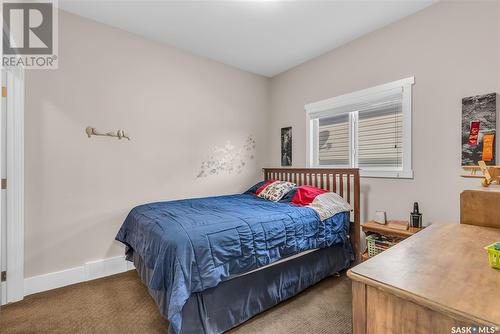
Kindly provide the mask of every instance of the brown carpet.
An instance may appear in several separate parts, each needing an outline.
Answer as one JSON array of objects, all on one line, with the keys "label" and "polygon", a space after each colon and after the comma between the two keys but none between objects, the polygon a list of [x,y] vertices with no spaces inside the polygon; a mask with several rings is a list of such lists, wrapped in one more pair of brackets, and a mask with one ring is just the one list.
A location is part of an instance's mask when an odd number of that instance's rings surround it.
[{"label": "brown carpet", "polygon": [[[116,334],[131,333],[167,333],[168,322],[161,317],[153,300],[149,295],[144,285],[140,281],[135,271],[130,271],[125,273],[28,296],[23,301],[5,306],[0,308],[0,330],[1,334],[22,333],[96,333]],[[295,297],[248,321],[230,332],[231,334],[270,333],[333,333],[337,334],[351,333],[351,290],[348,278],[343,276],[339,278],[333,277],[325,280]]]}]

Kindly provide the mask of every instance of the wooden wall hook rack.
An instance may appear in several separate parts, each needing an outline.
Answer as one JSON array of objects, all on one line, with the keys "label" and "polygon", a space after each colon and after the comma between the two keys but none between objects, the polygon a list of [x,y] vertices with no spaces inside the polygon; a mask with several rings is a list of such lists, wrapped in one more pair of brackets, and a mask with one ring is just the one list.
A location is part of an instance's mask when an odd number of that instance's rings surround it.
[{"label": "wooden wall hook rack", "polygon": [[98,131],[93,127],[88,126],[85,131],[89,138],[93,136],[103,136],[114,137],[120,139],[125,138],[129,140],[131,140],[129,136],[122,130],[113,131],[104,133],[102,133]]}]

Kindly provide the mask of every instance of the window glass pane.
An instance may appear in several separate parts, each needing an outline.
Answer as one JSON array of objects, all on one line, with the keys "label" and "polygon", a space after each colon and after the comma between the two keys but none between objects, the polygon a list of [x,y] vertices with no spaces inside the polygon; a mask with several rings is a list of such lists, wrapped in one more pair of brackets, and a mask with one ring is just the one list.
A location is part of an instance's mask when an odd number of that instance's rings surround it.
[{"label": "window glass pane", "polygon": [[350,162],[349,155],[350,157],[349,128],[350,128],[349,121],[349,114],[346,114],[338,116],[330,117],[320,119],[318,132],[319,138],[318,142],[319,152],[318,156],[319,160],[319,165],[349,166]]},{"label": "window glass pane", "polygon": [[373,104],[368,108],[359,111],[358,118],[357,151],[358,165],[360,168],[367,167],[382,167],[401,168],[403,151],[402,148],[403,137],[402,128],[402,106],[401,95],[388,100]]}]

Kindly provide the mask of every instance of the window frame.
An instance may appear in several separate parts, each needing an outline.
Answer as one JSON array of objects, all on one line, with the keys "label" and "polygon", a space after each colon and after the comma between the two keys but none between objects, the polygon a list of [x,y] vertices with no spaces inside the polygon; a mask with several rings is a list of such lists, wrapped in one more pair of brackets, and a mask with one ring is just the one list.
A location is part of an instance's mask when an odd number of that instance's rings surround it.
[{"label": "window frame", "polygon": [[[403,151],[402,158],[402,168],[396,167],[372,167],[360,169],[360,176],[367,177],[392,178],[404,178],[413,179],[412,158],[412,87],[414,83],[414,76],[346,94],[312,103],[304,105],[306,116],[306,159],[308,167],[345,168],[357,168],[357,159],[356,155],[357,147],[357,137],[353,134],[357,134],[358,118],[358,111],[339,111],[340,108],[347,107],[356,103],[368,102],[374,100],[379,96],[388,95],[392,90],[402,89],[402,110],[403,118],[402,122],[403,140],[402,147]],[[318,148],[318,140],[319,118],[325,117],[342,115],[343,114],[349,114],[350,132],[349,130],[350,146],[349,166],[343,165],[319,165],[318,158],[319,153]]]}]

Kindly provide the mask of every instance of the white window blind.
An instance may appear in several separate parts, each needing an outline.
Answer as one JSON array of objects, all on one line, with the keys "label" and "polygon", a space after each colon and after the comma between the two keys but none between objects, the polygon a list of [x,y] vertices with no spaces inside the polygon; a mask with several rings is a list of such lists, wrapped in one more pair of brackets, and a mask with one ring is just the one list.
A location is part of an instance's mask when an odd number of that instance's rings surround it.
[{"label": "white window blind", "polygon": [[308,117],[308,157],[310,166],[349,167],[359,167],[363,176],[412,177],[411,160],[411,89],[414,78],[409,78],[398,81],[315,103],[306,106]]},{"label": "white window blind", "polygon": [[318,146],[319,152],[319,165],[327,165],[348,166],[350,163],[350,129],[349,114],[332,117],[323,118],[319,120]]},{"label": "white window blind", "polygon": [[357,140],[357,162],[359,168],[373,167],[402,168],[403,150],[402,94],[398,94],[381,101],[375,102],[368,107],[358,111]]}]

